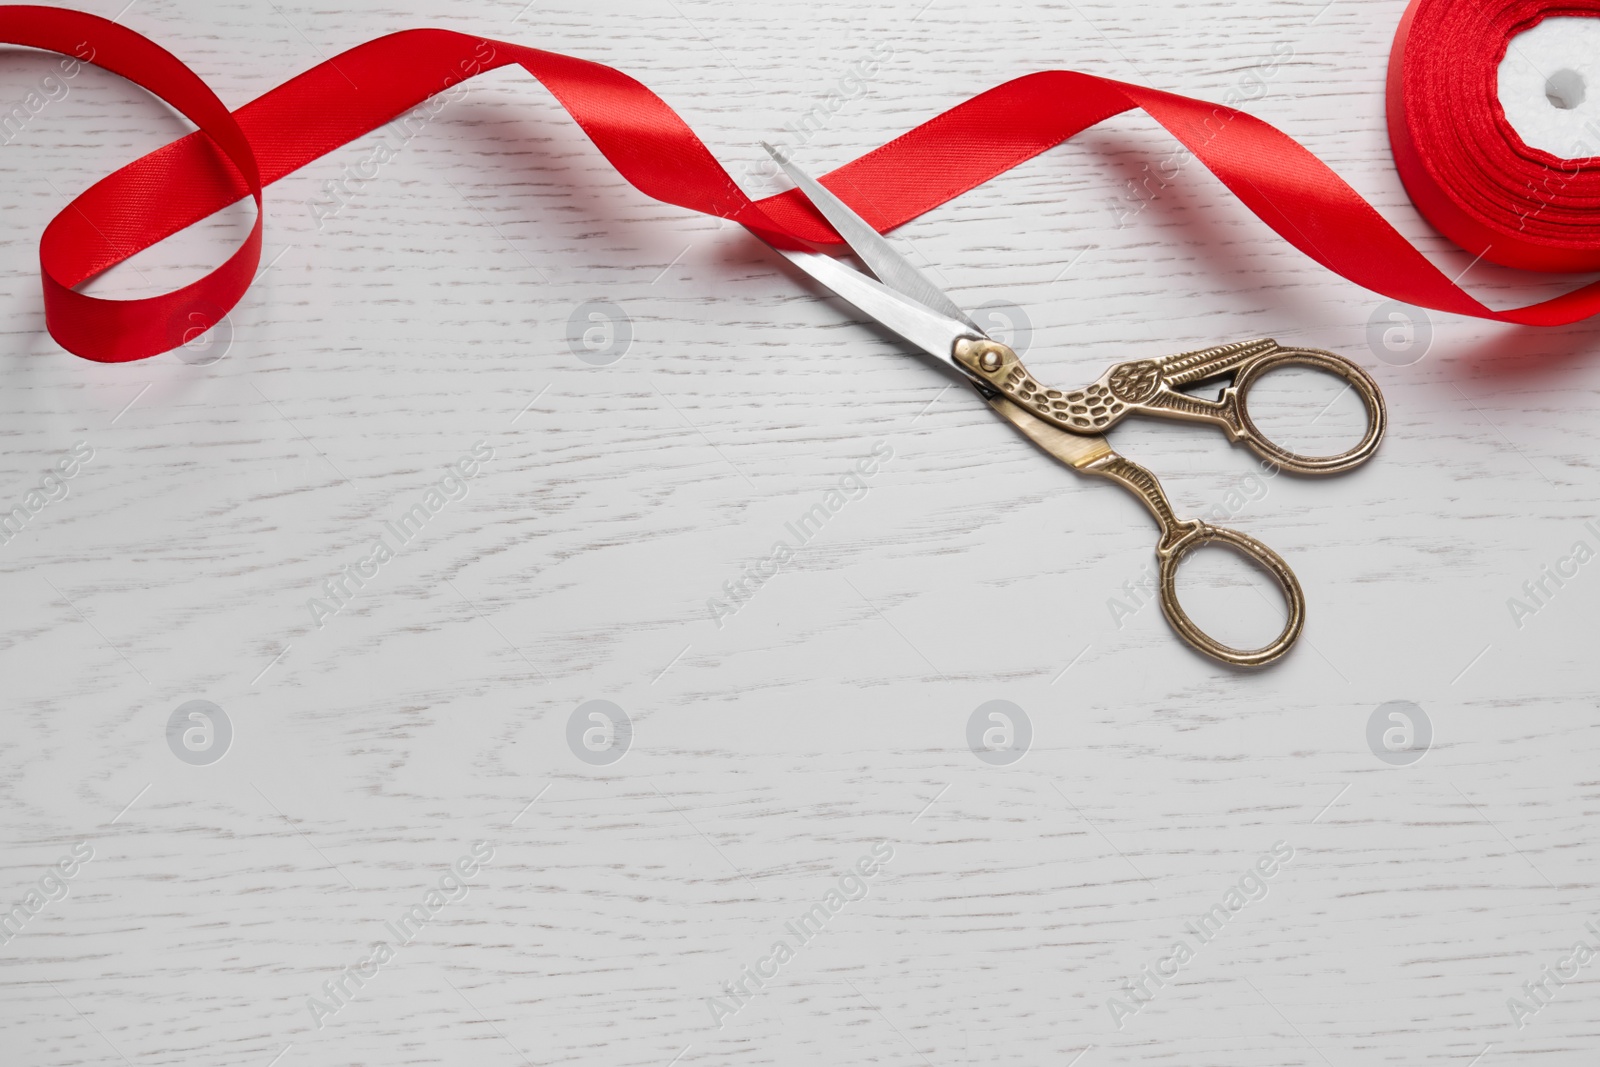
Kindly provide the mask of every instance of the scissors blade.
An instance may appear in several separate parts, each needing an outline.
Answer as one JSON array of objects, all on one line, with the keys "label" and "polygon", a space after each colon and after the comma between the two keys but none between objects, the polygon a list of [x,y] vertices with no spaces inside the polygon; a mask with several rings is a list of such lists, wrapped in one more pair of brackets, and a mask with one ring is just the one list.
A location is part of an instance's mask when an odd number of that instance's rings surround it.
[{"label": "scissors blade", "polygon": [[964,323],[936,312],[831,257],[817,253],[775,249],[817,281],[901,337],[961,371],[964,376],[972,375],[954,359],[955,345],[960,339],[983,336],[982,331],[970,328]]},{"label": "scissors blade", "polygon": [[838,197],[799,168],[782,153],[763,140],[762,147],[842,236],[848,245],[885,285],[936,312],[961,323],[976,336],[987,336],[943,291],[891,246],[889,242]]}]

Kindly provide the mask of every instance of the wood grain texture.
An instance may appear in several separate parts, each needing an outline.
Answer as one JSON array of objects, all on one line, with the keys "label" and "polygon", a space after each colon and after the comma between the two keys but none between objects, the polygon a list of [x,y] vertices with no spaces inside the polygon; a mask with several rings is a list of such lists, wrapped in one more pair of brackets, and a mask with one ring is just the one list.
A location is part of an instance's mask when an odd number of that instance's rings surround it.
[{"label": "wood grain texture", "polygon": [[[320,229],[305,204],[365,150],[352,145],[268,191],[268,269],[232,317],[226,358],[100,366],[66,356],[42,330],[35,241],[68,196],[183,130],[162,105],[93,69],[0,150],[0,508],[20,500],[77,441],[94,450],[70,489],[0,550],[2,907],[18,902],[80,841],[94,857],[0,949],[0,1060],[28,1065],[675,1064],[1579,1064],[1593,1061],[1600,1005],[1587,970],[1518,1029],[1505,1005],[1598,923],[1596,664],[1600,563],[1587,565],[1518,628],[1506,602],[1589,534],[1596,512],[1600,327],[1523,331],[1433,315],[1431,351],[1410,367],[1378,360],[1367,323],[1382,301],[1309,264],[1191,164],[1140,208],[1127,196],[1174,148],[1152,121],[1124,115],[907,226],[895,238],[967,305],[1009,301],[1032,319],[1028,364],[1043,380],[1076,387],[1116,361],[1258,336],[1351,354],[1381,381],[1393,424],[1376,462],[1338,480],[1260,479],[1250,455],[1198,427],[1128,424],[1113,444],[1161,476],[1180,512],[1220,510],[1290,560],[1310,601],[1304,644],[1277,669],[1241,676],[1188,653],[1153,608],[1113,613],[1150,560],[1155,530],[1132,498],[1049,465],[964,392],[790,272],[741,230],[649,201],[622,182],[541,87],[514,71],[482,77]],[[1388,159],[1381,90],[1399,0],[1179,5],[1146,0],[990,5],[649,3],[209,4],[139,0],[122,20],[176,51],[236,106],[337,50],[405,26],[443,25],[580,55],[628,70],[678,109],[748,190],[771,193],[756,142],[797,121],[861,61],[883,55],[879,70],[795,154],[816,172],[846,161],[978,90],[1036,68],[1075,68],[1214,99],[1281,56],[1250,108],[1318,152],[1447,269],[1469,267],[1410,208]],[[479,441],[494,451],[479,475],[320,629],[306,603]],[[878,841],[895,857],[746,1007],[717,1027],[707,1006]],[[1120,1030],[1106,1006],[1281,840],[1294,858]],[[894,455],[790,564],[719,628],[706,606],[881,441]],[[323,1026],[307,1006],[480,840],[494,859]],[[97,282],[110,295],[171,289],[225,257],[246,216],[227,212]],[[587,765],[568,747],[568,717],[590,699],[614,700],[634,721],[632,747],[619,763]],[[1397,698],[1426,709],[1433,749],[1415,766],[1389,766],[1368,750],[1368,717]],[[1033,749],[1011,767],[981,763],[966,745],[973,710],[1001,698],[1027,711]],[[235,734],[221,762],[191,767],[167,747],[168,717],[193,698],[224,708]],[[634,340],[613,366],[587,366],[566,340],[573,310],[601,298],[625,310]],[[1503,304],[1561,287],[1477,264],[1467,282]],[[17,50],[0,57],[0,102],[26,95],[49,61]],[[1261,611],[1254,593],[1222,573],[1194,592],[1219,613]],[[1307,438],[1326,395],[1306,387],[1286,397]]]}]

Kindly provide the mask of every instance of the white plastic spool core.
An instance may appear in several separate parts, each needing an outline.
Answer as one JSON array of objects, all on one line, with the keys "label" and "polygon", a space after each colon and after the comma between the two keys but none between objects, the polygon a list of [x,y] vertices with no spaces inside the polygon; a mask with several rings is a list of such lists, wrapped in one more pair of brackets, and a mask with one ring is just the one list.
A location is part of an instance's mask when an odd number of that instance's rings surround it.
[{"label": "white plastic spool core", "polygon": [[1499,99],[1508,121],[1527,145],[1567,160],[1600,156],[1600,17],[1551,17],[1513,39],[1498,70]]}]

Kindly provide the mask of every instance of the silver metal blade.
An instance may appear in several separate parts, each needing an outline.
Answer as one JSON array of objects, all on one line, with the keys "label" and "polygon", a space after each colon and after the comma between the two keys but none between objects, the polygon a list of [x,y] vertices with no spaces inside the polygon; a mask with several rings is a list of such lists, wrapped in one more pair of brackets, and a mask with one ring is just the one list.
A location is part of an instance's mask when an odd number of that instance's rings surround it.
[{"label": "silver metal blade", "polygon": [[954,360],[955,345],[960,339],[983,337],[982,332],[934,311],[830,257],[817,253],[775,249],[816,280],[906,340],[961,371],[962,375],[972,376]]},{"label": "silver metal blade", "polygon": [[771,145],[763,141],[762,146],[844,239],[849,246],[885,285],[936,312],[959,321],[977,336],[987,335],[936,285],[892,247],[889,242],[838,197],[804,172]]}]

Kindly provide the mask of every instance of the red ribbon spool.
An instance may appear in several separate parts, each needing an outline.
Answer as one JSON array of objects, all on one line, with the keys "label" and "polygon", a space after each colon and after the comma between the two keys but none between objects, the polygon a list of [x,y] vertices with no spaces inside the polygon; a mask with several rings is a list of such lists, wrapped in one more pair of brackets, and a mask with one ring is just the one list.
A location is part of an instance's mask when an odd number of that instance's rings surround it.
[{"label": "red ribbon spool", "polygon": [[[408,30],[355,46],[231,112],[192,70],[151,40],[96,15],[42,6],[0,6],[0,40],[91,60],[145,87],[194,121],[198,131],[125,166],[78,196],[46,229],[40,250],[47,327],[62,347],[92,361],[125,362],[172,350],[218,322],[246,292],[261,257],[262,220],[222,267],[180,290],[139,301],[108,300],[79,293],[78,285],[247,195],[261,205],[262,188],[475,74],[516,63],[544,84],[627,181],[656,199],[738,222],[777,242],[838,243],[832,228],[795,191],[751,202],[682,119],[649,89],[621,71],[580,59],[443,30]],[[1331,169],[1283,132],[1231,108],[1068,70],[1026,75],[981,93],[821,179],[883,232],[892,229],[1114,115],[1140,108],[1161,124],[1272,230],[1331,271],[1386,297],[1454,314],[1528,325],[1567,325],[1600,312],[1600,283],[1524,308],[1496,312],[1474,299],[1421,254]],[[1600,204],[1600,176],[1523,146],[1500,113],[1492,75],[1511,37],[1548,14],[1600,11],[1600,0],[1564,0],[1566,7],[1542,9],[1539,0],[1416,0],[1402,25],[1390,79],[1395,151],[1409,188],[1428,217],[1465,248],[1501,262],[1543,270],[1600,268],[1600,229],[1584,237],[1586,204]],[[1560,173],[1559,197],[1530,192]],[[1462,84],[1475,93],[1453,99]]]},{"label": "red ribbon spool", "polygon": [[1400,24],[1391,56],[1388,89],[1389,134],[1398,171],[1415,205],[1436,228],[1466,251],[1505,266],[1536,271],[1578,272],[1600,270],[1600,159],[1566,160],[1527,146],[1505,117],[1498,95],[1498,70],[1513,39],[1552,16],[1600,16],[1599,0],[1414,0]]}]

